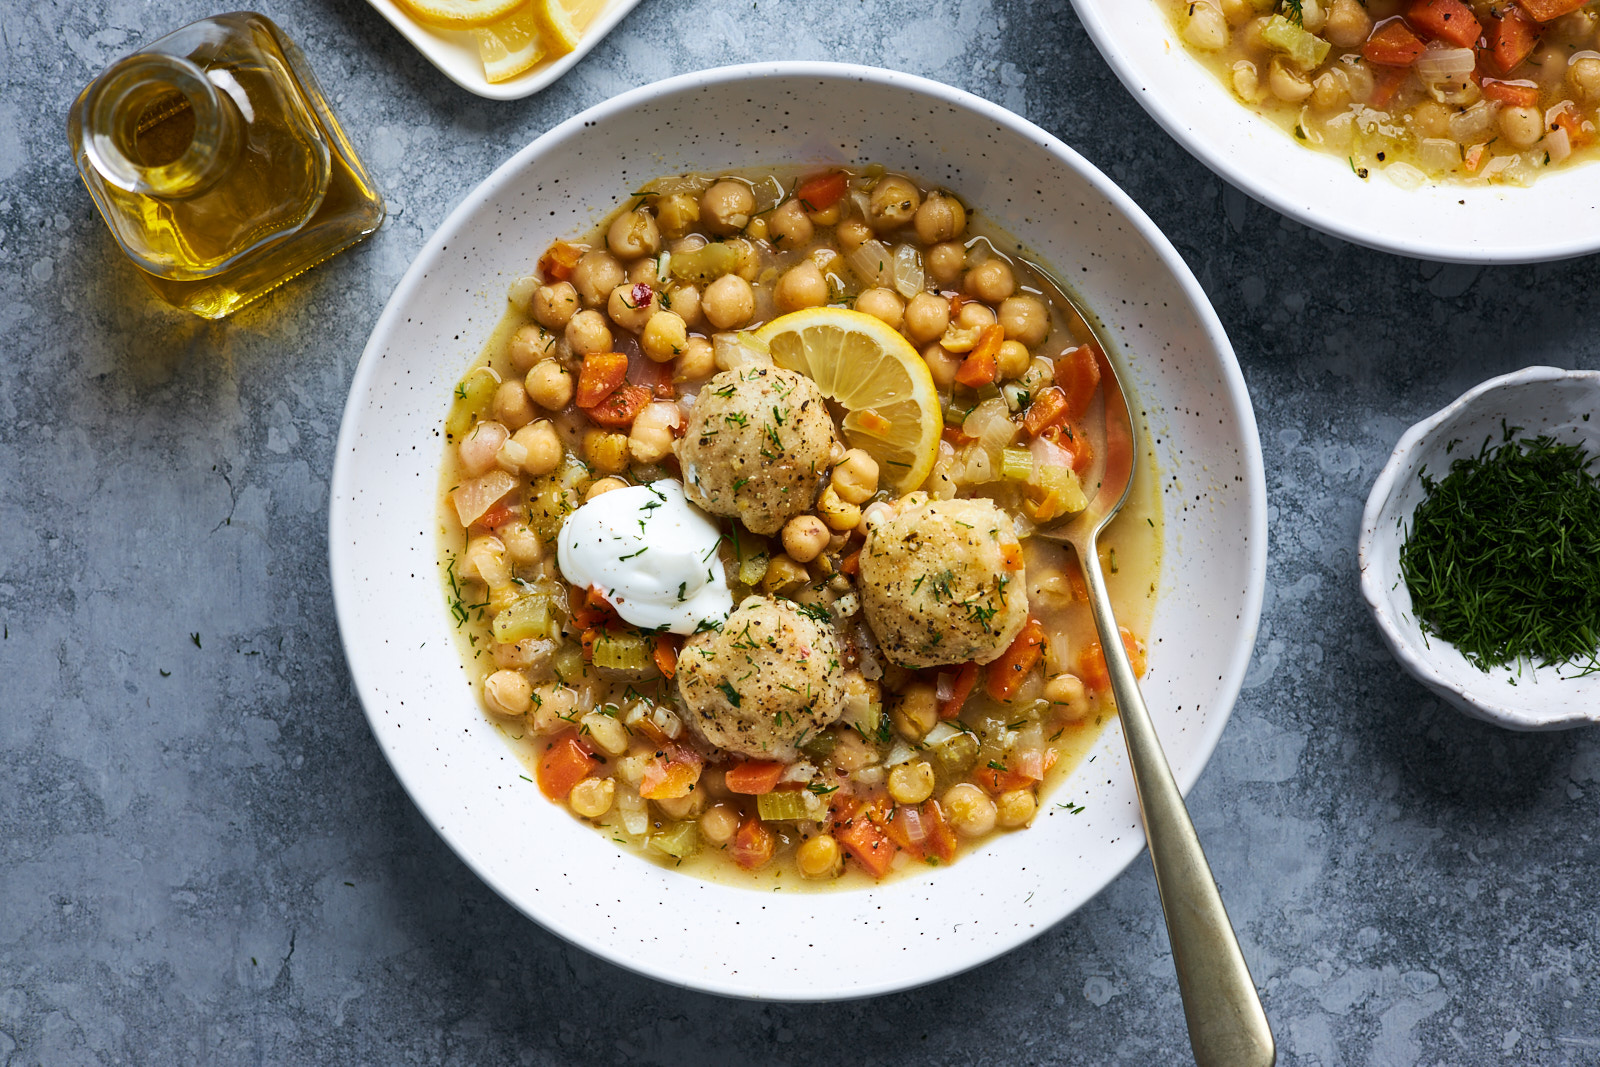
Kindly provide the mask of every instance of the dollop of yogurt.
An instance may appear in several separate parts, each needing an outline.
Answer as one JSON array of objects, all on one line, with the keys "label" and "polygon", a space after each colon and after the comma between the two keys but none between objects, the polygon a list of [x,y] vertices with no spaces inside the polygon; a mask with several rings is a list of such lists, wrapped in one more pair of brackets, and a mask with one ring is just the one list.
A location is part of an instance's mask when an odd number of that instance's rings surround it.
[{"label": "dollop of yogurt", "polygon": [[565,580],[581,587],[596,587],[624,620],[643,629],[691,634],[706,620],[719,621],[732,613],[733,603],[725,568],[717,551],[722,536],[715,522],[689,502],[679,481],[664,479],[649,484],[611,490],[580,506],[566,519],[559,534],[558,563]]}]

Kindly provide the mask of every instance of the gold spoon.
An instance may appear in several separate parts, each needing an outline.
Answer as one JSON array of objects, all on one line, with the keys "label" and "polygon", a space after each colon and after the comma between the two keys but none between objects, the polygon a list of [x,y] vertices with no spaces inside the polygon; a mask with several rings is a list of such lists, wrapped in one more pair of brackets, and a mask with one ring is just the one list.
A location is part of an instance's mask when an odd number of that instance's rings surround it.
[{"label": "gold spoon", "polygon": [[[1126,396],[1101,344],[1096,345],[1105,415],[1102,470],[1087,508],[1060,524],[1037,531],[1034,536],[1072,546],[1082,567],[1129,755],[1158,890],[1165,917],[1194,1057],[1199,1067],[1270,1067],[1275,1061],[1275,1044],[1265,1013],[1198,838],[1163,751],[1119,632],[1097,552],[1097,537],[1117,513],[1128,496],[1137,463],[1137,447]],[[1064,305],[1075,306],[1057,283],[1055,292]]]}]

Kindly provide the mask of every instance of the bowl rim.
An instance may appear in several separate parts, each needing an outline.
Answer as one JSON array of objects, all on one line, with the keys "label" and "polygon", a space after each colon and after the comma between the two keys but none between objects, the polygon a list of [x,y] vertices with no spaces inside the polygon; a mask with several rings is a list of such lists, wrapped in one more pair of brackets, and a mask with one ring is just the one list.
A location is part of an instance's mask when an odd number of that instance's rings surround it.
[{"label": "bowl rim", "polygon": [[[1227,145],[1186,123],[1176,107],[1138,78],[1133,59],[1101,14],[1102,5],[1137,3],[1157,8],[1157,0],[1071,0],[1074,8],[1095,46],[1127,90],[1166,133],[1217,176],[1287,218],[1359,246],[1412,259],[1481,266],[1548,262],[1588,255],[1600,248],[1600,227],[1549,226],[1550,239],[1514,247],[1478,247],[1410,233],[1389,236],[1361,225],[1362,213],[1330,214],[1317,201],[1294,192],[1275,170],[1263,173],[1246,167],[1241,153],[1229,151]],[[1287,149],[1331,159],[1331,155],[1295,144],[1284,131],[1239,101],[1232,100],[1240,125],[1263,125]],[[1179,42],[1176,48],[1200,76],[1211,77]],[[1527,193],[1532,189],[1495,186],[1502,194]],[[1457,233],[1471,232],[1464,219],[1453,230]],[[1542,176],[1534,185],[1556,178],[1557,174]],[[1577,166],[1600,166],[1592,160]]]},{"label": "bowl rim", "polygon": [[[1091,185],[1153,251],[1189,303],[1207,344],[1217,352],[1219,384],[1238,415],[1240,464],[1245,476],[1244,498],[1248,506],[1247,565],[1239,621],[1241,638],[1219,670],[1217,714],[1189,734],[1193,756],[1173,773],[1181,792],[1188,794],[1209,762],[1240,695],[1258,635],[1265,590],[1267,553],[1267,499],[1263,457],[1255,414],[1241,368],[1215,310],[1181,254],[1134,201],[1086,158],[1034,123],[964,90],[910,74],[856,64],[812,61],[772,61],[721,67],[683,74],[632,89],[572,116],[514,153],[468,193],[429,236],[393,290],[360,358],[342,414],[329,493],[329,558],[339,636],[358,701],[390,768],[412,802],[461,862],[511,906],[548,931],[619,967],[671,985],[730,997],[795,1002],[860,999],[888,994],[943,980],[989,962],[1044,933],[1077,911],[1077,906],[994,938],[991,949],[947,970],[856,987],[844,994],[819,988],[803,994],[755,992],[728,977],[667,971],[619,954],[586,928],[532,912],[504,881],[482,867],[448,829],[441,806],[417,794],[382,740],[378,710],[366,695],[376,690],[352,652],[355,593],[340,594],[349,552],[340,533],[354,499],[346,486],[353,477],[358,414],[382,366],[382,343],[395,328],[449,239],[547,147],[655,98],[724,84],[783,77],[849,84],[868,82],[913,93],[966,111],[1032,141]],[[1142,826],[1107,864],[1101,892],[1145,850]],[[1114,716],[1105,729],[1121,729]]]},{"label": "bowl rim", "polygon": [[1507,388],[1561,381],[1589,381],[1600,397],[1600,370],[1570,370],[1537,364],[1491,378],[1475,386],[1404,432],[1373,484],[1364,507],[1357,547],[1361,593],[1377,626],[1396,659],[1416,679],[1463,710],[1486,721],[1517,730],[1549,730],[1570,728],[1600,722],[1600,709],[1588,717],[1579,712],[1557,717],[1542,717],[1502,704],[1472,686],[1453,681],[1434,665],[1430,648],[1416,645],[1392,616],[1383,591],[1395,575],[1381,573],[1375,553],[1379,531],[1388,527],[1393,516],[1386,516],[1399,489],[1419,473],[1418,453],[1445,427],[1483,398]]}]

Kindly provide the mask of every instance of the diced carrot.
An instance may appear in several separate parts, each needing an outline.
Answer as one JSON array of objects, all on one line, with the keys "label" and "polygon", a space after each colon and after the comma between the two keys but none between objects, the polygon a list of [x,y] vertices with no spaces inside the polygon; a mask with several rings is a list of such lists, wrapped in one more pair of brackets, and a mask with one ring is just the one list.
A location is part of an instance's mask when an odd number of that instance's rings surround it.
[{"label": "diced carrot", "polygon": [[1066,404],[1064,418],[1075,421],[1085,417],[1100,381],[1099,354],[1097,344],[1084,344],[1067,351],[1056,357],[1055,364],[1056,383],[1063,391]]},{"label": "diced carrot", "polygon": [[952,293],[949,298],[949,316],[952,322],[955,321],[967,299],[961,293]]},{"label": "diced carrot", "polygon": [[1392,18],[1379,24],[1372,32],[1362,47],[1362,56],[1370,63],[1383,66],[1408,67],[1425,51],[1425,45],[1409,28],[1402,18]]},{"label": "diced carrot", "polygon": [[1534,19],[1541,23],[1548,22],[1583,7],[1590,0],[1519,0],[1521,7]]},{"label": "diced carrot", "polygon": [[694,750],[675,744],[669,744],[664,751],[656,754],[646,763],[639,788],[640,796],[646,799],[673,799],[688,796],[698,782],[703,765],[703,759]]},{"label": "diced carrot", "polygon": [[[1097,691],[1105,691],[1111,686],[1102,644],[1098,640],[1093,642],[1080,653],[1077,663],[1077,673],[1087,688]],[[1135,676],[1143,676],[1147,666],[1147,655],[1144,643],[1125,627],[1119,627],[1119,633],[1130,660]]]},{"label": "diced carrot", "polygon": [[923,817],[928,826],[928,839],[924,847],[925,853],[930,851],[946,864],[954,860],[957,842],[955,833],[943,816],[942,810],[937,801],[930,799],[922,805]]},{"label": "diced carrot", "polygon": [[968,354],[956,372],[955,379],[960,384],[974,388],[993,384],[997,375],[997,356],[1004,339],[1004,328],[996,323],[985,327],[980,334],[978,343]]},{"label": "diced carrot", "polygon": [[810,177],[800,184],[796,192],[796,197],[805,209],[812,212],[823,211],[832,206],[843,198],[848,189],[848,177],[843,171],[835,171]]},{"label": "diced carrot", "polygon": [[[946,821],[937,802],[930,800],[918,806],[899,806],[891,808],[887,814],[876,815],[876,821],[887,837],[900,849],[908,853],[916,860],[926,861],[931,857],[947,863],[953,860],[956,848],[956,837]],[[912,825],[915,825],[920,840],[912,840]]]},{"label": "diced carrot", "polygon": [[1552,125],[1560,128],[1567,133],[1571,147],[1575,150],[1586,146],[1595,140],[1595,125],[1584,119],[1581,114],[1568,107],[1558,111],[1552,120]]},{"label": "diced carrot", "polygon": [[1030,436],[1037,437],[1047,428],[1065,417],[1068,405],[1066,393],[1058,386],[1051,385],[1036,394],[1024,415],[1023,427]]},{"label": "diced carrot", "polygon": [[1024,563],[1020,544],[1015,542],[1007,542],[1002,547],[1002,554],[1003,570],[1018,570],[1023,569]]},{"label": "diced carrot", "polygon": [[653,654],[653,660],[663,677],[671,681],[675,676],[680,638],[668,633],[656,633]]},{"label": "diced carrot", "polygon": [[964,433],[959,425],[946,425],[942,432],[942,439],[956,448],[960,447],[976,439]]},{"label": "diced carrot", "polygon": [[1094,451],[1091,439],[1082,425],[1069,426],[1059,423],[1044,430],[1041,436],[1070,453],[1072,457],[1071,466],[1075,473],[1083,475],[1093,462]]},{"label": "diced carrot", "polygon": [[989,664],[985,675],[987,692],[992,699],[1002,702],[1010,701],[1024,680],[1041,659],[1045,633],[1042,624],[1035,618],[1030,617],[1010,646],[995,660]]},{"label": "diced carrot", "polygon": [[840,571],[845,574],[850,575],[859,574],[861,549],[858,550],[844,557],[840,563]]},{"label": "diced carrot", "polygon": [[1368,100],[1368,105],[1377,110],[1386,109],[1400,89],[1410,77],[1411,71],[1409,67],[1379,67],[1375,72],[1375,81],[1374,88]]},{"label": "diced carrot", "polygon": [[956,718],[976,685],[980,668],[978,664],[969,662],[960,667],[955,677],[950,697],[940,704],[939,717],[946,720]]},{"label": "diced carrot", "polygon": [[1447,42],[1458,47],[1474,47],[1482,32],[1481,25],[1470,7],[1461,0],[1413,0],[1405,14],[1408,22],[1429,37]]},{"label": "diced carrot", "polygon": [[729,853],[736,863],[745,870],[759,869],[771,861],[775,853],[776,841],[774,836],[756,816],[750,816],[738,829],[729,847]]},{"label": "diced carrot", "polygon": [[678,392],[677,387],[672,378],[673,365],[671,361],[659,363],[647,358],[639,361],[633,375],[635,383],[644,388],[648,389],[654,398],[660,400],[672,400],[677,398]]},{"label": "diced carrot", "polygon": [[874,877],[881,879],[889,870],[896,851],[894,844],[881,828],[869,816],[870,808],[864,805],[854,816],[836,829],[835,836],[853,858]]},{"label": "diced carrot", "polygon": [[1541,27],[1513,3],[1491,10],[1486,36],[1494,65],[1503,76],[1509,74],[1529,57],[1537,46]]},{"label": "diced carrot", "polygon": [[1534,107],[1538,105],[1540,94],[1539,88],[1535,83],[1524,81],[1508,81],[1489,79],[1484,79],[1482,83],[1482,93],[1485,98],[1499,101],[1509,106]]},{"label": "diced carrot", "polygon": [[582,249],[564,241],[555,241],[541,257],[538,264],[539,269],[546,281],[563,281],[568,279],[583,253]]},{"label": "diced carrot", "polygon": [[585,355],[579,376],[574,401],[579,408],[587,409],[596,407],[625,382],[628,366],[628,356],[619,352],[593,352]]},{"label": "diced carrot", "polygon": [[565,800],[575,785],[589,775],[595,764],[592,748],[580,738],[575,730],[567,730],[554,739],[541,757],[536,769],[536,775],[541,791],[552,800]]},{"label": "diced carrot", "polygon": [[785,772],[786,765],[776,761],[749,760],[728,769],[725,775],[726,787],[732,792],[747,795],[760,795],[772,792]]},{"label": "diced carrot", "polygon": [[630,428],[637,415],[651,402],[652,394],[648,389],[624,382],[594,407],[580,407],[592,422],[601,427],[612,430],[624,430]]},{"label": "diced carrot", "polygon": [[1086,581],[1080,571],[1076,569],[1072,569],[1067,572],[1066,576],[1073,601],[1082,602],[1088,600],[1088,591]]},{"label": "diced carrot", "polygon": [[1014,760],[1003,769],[990,766],[983,768],[978,777],[978,783],[985,789],[995,795],[1030,786],[1042,780],[1057,760],[1058,754],[1054,748],[1031,751],[1025,756]]},{"label": "diced carrot", "polygon": [[1469,176],[1477,173],[1490,156],[1488,144],[1476,144],[1466,150],[1463,163],[1465,171]]},{"label": "diced carrot", "polygon": [[574,586],[571,599],[575,604],[572,615],[572,622],[578,629],[590,629],[613,624],[619,621],[612,607],[598,588],[592,586],[585,590],[581,590]]},{"label": "diced carrot", "polygon": [[580,645],[583,660],[587,663],[592,662],[594,647],[600,633],[600,629],[591,627],[583,630],[580,636]]},{"label": "diced carrot", "polygon": [[475,521],[474,525],[490,528],[499,526],[517,515],[520,509],[516,506],[503,500],[493,506]]}]

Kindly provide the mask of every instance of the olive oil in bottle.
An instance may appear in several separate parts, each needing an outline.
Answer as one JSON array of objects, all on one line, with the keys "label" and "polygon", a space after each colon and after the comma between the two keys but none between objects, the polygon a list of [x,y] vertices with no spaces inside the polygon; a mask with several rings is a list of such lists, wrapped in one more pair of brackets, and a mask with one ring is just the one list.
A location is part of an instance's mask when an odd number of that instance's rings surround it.
[{"label": "olive oil in bottle", "polygon": [[69,135],[81,176],[112,233],[158,294],[172,304],[213,320],[227,315],[373,232],[384,220],[384,205],[299,51],[270,20],[255,13],[235,13],[195,22],[114,63],[80,94],[69,116]]}]

